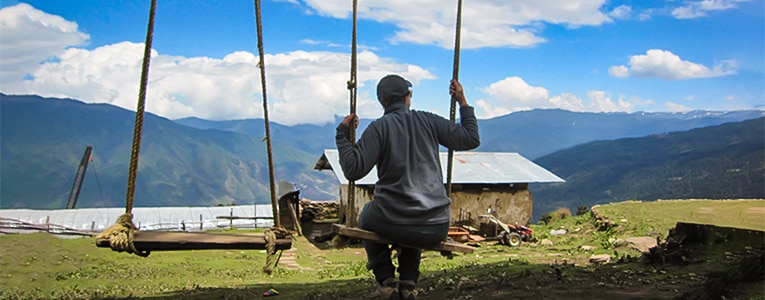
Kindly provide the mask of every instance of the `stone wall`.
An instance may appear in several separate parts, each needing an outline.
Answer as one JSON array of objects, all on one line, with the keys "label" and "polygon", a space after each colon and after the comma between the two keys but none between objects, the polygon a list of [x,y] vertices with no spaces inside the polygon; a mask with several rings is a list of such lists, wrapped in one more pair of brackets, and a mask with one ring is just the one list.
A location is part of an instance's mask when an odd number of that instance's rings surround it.
[{"label": "stone wall", "polygon": [[[490,208],[493,215],[503,222],[512,224],[516,222],[525,226],[531,220],[533,199],[527,184],[503,185],[453,185],[451,212],[451,223],[457,222],[462,214],[462,219],[467,219],[468,214],[476,223],[479,215],[487,214]],[[340,188],[340,203],[339,208],[341,222],[347,226],[356,227],[358,223],[358,217],[363,206],[373,199],[374,186],[356,186],[355,204],[348,203],[348,186],[343,184]]]},{"label": "stone wall", "polygon": [[474,187],[463,186],[459,189],[452,190],[452,204],[451,206],[452,222],[458,221],[456,220],[469,218],[476,221],[479,215],[489,214],[489,209],[491,209],[491,214],[501,221],[511,224],[516,222],[522,225],[526,225],[531,220],[533,199],[531,194],[526,185],[518,185],[514,186],[506,185],[498,185],[494,186],[472,186]]}]

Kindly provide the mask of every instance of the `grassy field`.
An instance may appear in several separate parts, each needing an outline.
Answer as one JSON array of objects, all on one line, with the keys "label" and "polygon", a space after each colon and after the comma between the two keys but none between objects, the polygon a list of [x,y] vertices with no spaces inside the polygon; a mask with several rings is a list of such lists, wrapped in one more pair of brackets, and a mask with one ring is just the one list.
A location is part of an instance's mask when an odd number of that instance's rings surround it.
[{"label": "grassy field", "polygon": [[[321,249],[303,237],[296,237],[291,250],[284,252],[283,263],[290,255],[298,266],[279,265],[271,276],[261,272],[267,258],[264,251],[221,250],[156,252],[145,258],[96,247],[94,238],[64,239],[43,233],[0,235],[0,299],[98,299],[121,298],[166,299],[259,299],[265,291],[273,288],[281,292],[277,299],[332,299],[365,298],[374,283],[370,272],[365,269],[365,252],[359,245],[338,249]],[[426,299],[451,299],[464,283],[487,280],[521,292],[525,289],[507,278],[536,278],[537,283],[557,274],[560,283],[562,270],[571,275],[564,280],[579,280],[577,274],[593,277],[593,288],[608,286],[611,279],[598,277],[588,259],[595,254],[610,254],[616,260],[639,257],[641,253],[628,247],[620,247],[613,243],[615,239],[640,236],[663,237],[678,221],[710,224],[760,230],[765,230],[765,201],[759,200],[715,201],[690,200],[686,201],[628,202],[597,206],[596,210],[618,224],[613,230],[599,231],[590,214],[556,220],[547,225],[531,225],[536,238],[548,243],[527,243],[514,248],[490,242],[478,244],[475,253],[447,259],[436,252],[425,252],[422,266],[421,285]],[[662,273],[648,270],[640,280],[662,281],[663,277],[672,278],[674,269],[668,268]],[[701,274],[706,266],[690,266],[681,270],[683,274]],[[502,299],[509,295],[484,291],[489,299]],[[567,229],[566,235],[551,235],[552,229]],[[631,270],[618,270],[619,274],[630,274]],[[696,280],[692,276],[687,281],[690,285]],[[593,292],[582,289],[582,296]],[[608,269],[614,271],[618,264]],[[569,298],[577,292],[570,291]],[[550,287],[558,282],[549,282]]]},{"label": "grassy field", "polygon": [[[709,224],[726,227],[732,227],[765,231],[765,200],[743,200],[661,200],[654,202],[648,202],[630,201],[595,207],[594,209],[601,212],[617,222],[623,219],[632,220],[632,223],[647,226],[653,225],[656,230],[663,230],[674,227],[676,222]],[[635,227],[626,226],[630,229]],[[629,222],[622,222],[627,225]]]}]

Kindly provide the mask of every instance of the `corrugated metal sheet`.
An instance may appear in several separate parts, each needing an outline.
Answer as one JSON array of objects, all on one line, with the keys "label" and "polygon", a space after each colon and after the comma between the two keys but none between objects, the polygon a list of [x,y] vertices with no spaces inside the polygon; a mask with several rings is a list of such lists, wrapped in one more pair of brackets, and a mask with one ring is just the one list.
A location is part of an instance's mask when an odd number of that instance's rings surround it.
[{"label": "corrugated metal sheet", "polygon": [[[547,170],[529,160],[517,153],[497,152],[454,152],[452,180],[453,184],[498,184],[521,183],[542,183],[565,182],[564,180]],[[343,174],[339,164],[338,150],[334,149],[326,149],[314,168],[320,170],[333,170],[342,185],[349,183]],[[361,180],[357,180],[355,184],[368,185],[374,185],[377,180],[377,172],[374,167],[371,172]],[[446,180],[446,174],[448,153],[442,151],[440,155],[444,180]]]}]

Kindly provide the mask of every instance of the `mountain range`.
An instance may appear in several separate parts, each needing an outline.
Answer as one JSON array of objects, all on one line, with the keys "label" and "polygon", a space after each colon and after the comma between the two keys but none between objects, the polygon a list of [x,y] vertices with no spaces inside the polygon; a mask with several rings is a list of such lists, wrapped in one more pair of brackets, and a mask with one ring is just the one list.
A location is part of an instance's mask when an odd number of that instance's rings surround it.
[{"label": "mountain range", "polygon": [[570,208],[630,200],[652,201],[662,199],[765,199],[765,117],[666,134],[657,134],[644,137],[592,142],[573,147],[538,158],[536,162],[556,174],[566,179],[566,183],[542,184],[532,184],[529,188],[533,191],[535,216],[562,207]]},{"label": "mountain range", "polygon": [[[0,95],[0,208],[39,208],[52,209],[65,207],[84,148],[92,146],[93,152],[76,207],[114,207],[124,206],[135,119],[135,112],[106,104],[89,104],[73,99],[44,98],[32,95]],[[135,206],[189,206],[270,203],[269,176],[263,119],[215,121],[192,118],[173,120],[146,113],[141,134],[139,164],[136,180]],[[654,143],[639,143],[644,139],[653,140],[660,136],[673,136],[687,131],[694,135],[705,134],[690,130],[764,117],[765,112],[757,110],[724,112],[696,111],[681,113],[585,113],[560,110],[531,110],[479,121],[482,143],[476,151],[497,152],[518,152],[567,180],[564,186],[579,184],[571,176],[578,175],[563,164],[567,161],[609,161],[610,151],[572,151],[578,147],[601,147],[629,142],[632,150],[645,151],[657,147]],[[324,150],[334,148],[335,128],[341,117],[337,117],[334,124],[286,126],[271,122],[270,126],[275,180],[294,183],[303,197],[315,200],[336,200],[339,184],[333,173],[312,169]],[[535,197],[535,216],[537,203],[569,203],[567,199],[546,199],[561,195],[553,185],[532,186]],[[700,138],[696,147],[711,146],[718,138]],[[586,193],[569,199],[580,202],[599,201],[604,199],[585,200]],[[715,157],[727,150],[718,146],[717,150],[703,153]],[[765,137],[751,136],[763,149]],[[359,133],[372,120],[361,119]],[[573,152],[582,157],[571,157]]]}]

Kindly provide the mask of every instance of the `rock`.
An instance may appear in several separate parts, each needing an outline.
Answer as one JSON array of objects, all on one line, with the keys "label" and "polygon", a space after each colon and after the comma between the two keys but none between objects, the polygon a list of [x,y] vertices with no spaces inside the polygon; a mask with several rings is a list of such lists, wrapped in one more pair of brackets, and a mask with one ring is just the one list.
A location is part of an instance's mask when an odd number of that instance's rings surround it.
[{"label": "rock", "polygon": [[629,238],[625,238],[625,240],[633,249],[638,250],[642,252],[648,252],[650,248],[657,247],[657,242],[656,238],[652,237],[631,237]]},{"label": "rock", "polygon": [[564,235],[568,232],[567,231],[566,229],[561,229],[557,230],[551,230],[550,233],[552,235]]},{"label": "rock", "polygon": [[539,244],[543,246],[552,246],[553,244],[554,243],[550,240],[548,239],[544,239],[540,241]]},{"label": "rock", "polygon": [[589,245],[582,245],[581,247],[580,245],[580,250],[589,252],[590,251],[594,250],[594,247]]},{"label": "rock", "polygon": [[469,278],[464,276],[459,279],[459,281],[456,286],[456,293],[460,293],[462,291],[473,289],[477,286],[475,282]]},{"label": "rock", "polygon": [[609,263],[611,260],[611,256],[608,254],[600,254],[596,255],[592,255],[589,261],[592,263]]},{"label": "rock", "polygon": [[622,247],[630,245],[628,244],[630,243],[625,240],[620,238],[610,238],[609,241],[614,247]]}]

